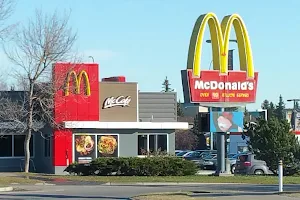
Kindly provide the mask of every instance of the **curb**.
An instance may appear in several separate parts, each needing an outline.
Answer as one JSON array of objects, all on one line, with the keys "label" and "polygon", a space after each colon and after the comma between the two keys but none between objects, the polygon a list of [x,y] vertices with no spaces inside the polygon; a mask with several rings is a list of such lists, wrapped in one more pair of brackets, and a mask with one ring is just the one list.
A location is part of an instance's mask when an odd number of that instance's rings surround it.
[{"label": "curb", "polygon": [[6,192],[13,191],[13,187],[0,187],[0,192]]},{"label": "curb", "polygon": [[42,182],[43,183],[36,183],[33,185],[39,186],[43,185],[48,186],[52,186],[57,184],[54,184]]},{"label": "curb", "polygon": [[153,186],[164,186],[181,185],[218,185],[223,184],[230,185],[237,184],[246,185],[246,183],[202,183],[184,182],[135,182],[129,183],[131,182],[125,183],[108,182],[101,185],[121,186],[134,186],[138,185]]}]

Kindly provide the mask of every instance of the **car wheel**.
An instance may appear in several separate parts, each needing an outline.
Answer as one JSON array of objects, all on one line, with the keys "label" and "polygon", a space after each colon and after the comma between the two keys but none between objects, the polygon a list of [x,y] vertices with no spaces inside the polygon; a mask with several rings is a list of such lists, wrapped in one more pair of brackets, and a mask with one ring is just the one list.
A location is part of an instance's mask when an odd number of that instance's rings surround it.
[{"label": "car wheel", "polygon": [[254,171],[255,176],[256,175],[263,175],[264,173],[264,171],[262,170],[258,170],[260,169]]},{"label": "car wheel", "polygon": [[234,165],[232,165],[231,168],[231,173],[234,174],[236,166]]}]

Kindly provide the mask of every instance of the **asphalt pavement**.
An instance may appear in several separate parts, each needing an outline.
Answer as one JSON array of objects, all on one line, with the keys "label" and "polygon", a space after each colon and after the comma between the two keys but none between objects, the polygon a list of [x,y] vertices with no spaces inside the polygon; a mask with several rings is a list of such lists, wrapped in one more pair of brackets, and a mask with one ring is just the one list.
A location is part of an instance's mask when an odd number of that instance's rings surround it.
[{"label": "asphalt pavement", "polygon": [[[53,185],[22,185],[14,186],[18,189],[23,191],[4,192],[0,193],[0,199],[43,199],[47,200],[54,199],[64,199],[69,200],[80,199],[85,200],[98,199],[102,200],[113,199],[127,200],[134,196],[150,193],[165,192],[174,192],[187,191],[194,192],[194,196],[213,197],[217,199],[241,199],[246,200],[254,199],[258,200],[262,199],[267,200],[292,200],[298,198],[294,198],[276,195],[273,194],[278,190],[278,185],[264,185],[242,184],[176,184],[170,185],[166,183],[148,183],[146,184],[114,184],[110,185],[106,184],[98,185],[90,185],[86,184],[82,185],[67,185],[63,184]],[[284,191],[296,191],[300,189],[300,185],[284,185]]]}]

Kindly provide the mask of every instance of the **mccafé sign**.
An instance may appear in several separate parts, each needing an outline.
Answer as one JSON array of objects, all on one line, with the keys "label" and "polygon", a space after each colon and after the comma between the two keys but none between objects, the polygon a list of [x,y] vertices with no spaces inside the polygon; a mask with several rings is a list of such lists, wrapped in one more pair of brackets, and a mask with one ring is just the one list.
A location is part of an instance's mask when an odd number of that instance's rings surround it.
[{"label": "mccaf\u00e9 sign", "polygon": [[123,106],[121,107],[129,106],[129,105],[131,101],[131,97],[129,96],[125,96],[121,95],[121,96],[114,97],[110,97],[106,98],[103,104],[103,109],[110,108],[118,106]]},{"label": "mccaf\u00e9 sign", "polygon": [[99,106],[100,120],[107,122],[138,122],[138,88],[137,83],[125,82],[116,82],[102,81],[99,85],[100,93],[99,100]]},{"label": "mccaf\u00e9 sign", "polygon": [[[220,24],[214,13],[206,13],[208,14],[201,15],[196,22],[191,38],[190,43],[187,66],[187,76],[190,99],[191,103],[211,102],[220,103],[224,102],[235,103],[250,103],[255,102],[256,96],[258,73],[254,71],[254,67],[250,42],[246,27],[242,19],[239,15],[235,14],[224,17]],[[201,70],[201,57],[205,28],[208,23],[210,33],[213,55],[213,70]],[[240,71],[236,71],[228,70],[228,57],[230,33],[232,25],[236,33],[236,37],[239,50]]]}]

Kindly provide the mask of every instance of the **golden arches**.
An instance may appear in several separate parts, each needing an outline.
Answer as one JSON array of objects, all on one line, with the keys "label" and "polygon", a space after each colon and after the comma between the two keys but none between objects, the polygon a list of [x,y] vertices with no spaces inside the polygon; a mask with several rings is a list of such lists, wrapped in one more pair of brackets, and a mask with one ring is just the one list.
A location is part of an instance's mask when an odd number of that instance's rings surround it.
[{"label": "golden arches", "polygon": [[231,25],[234,27],[236,34],[239,51],[240,69],[243,71],[247,71],[247,76],[250,78],[254,78],[254,69],[252,53],[250,41],[245,25],[242,19],[239,15],[235,14],[229,15],[224,17],[220,25],[219,21],[214,13],[208,13],[200,16],[197,20],[194,27],[190,42],[187,67],[189,69],[193,69],[193,74],[196,76],[200,76],[201,65],[201,58],[202,46],[205,29],[206,24],[208,24],[210,32],[212,46],[213,60],[213,70],[220,70],[221,73],[225,74],[229,71],[227,67],[228,63],[229,37],[230,37]]},{"label": "golden arches", "polygon": [[77,75],[75,71],[73,70],[67,74],[67,76],[65,82],[65,86],[64,95],[67,96],[69,95],[70,91],[70,83],[71,77],[73,78],[75,90],[75,94],[80,94],[80,90],[81,80],[83,77],[85,81],[85,94],[88,96],[90,96],[91,93],[90,88],[90,84],[87,72],[84,70],[83,70]]}]

